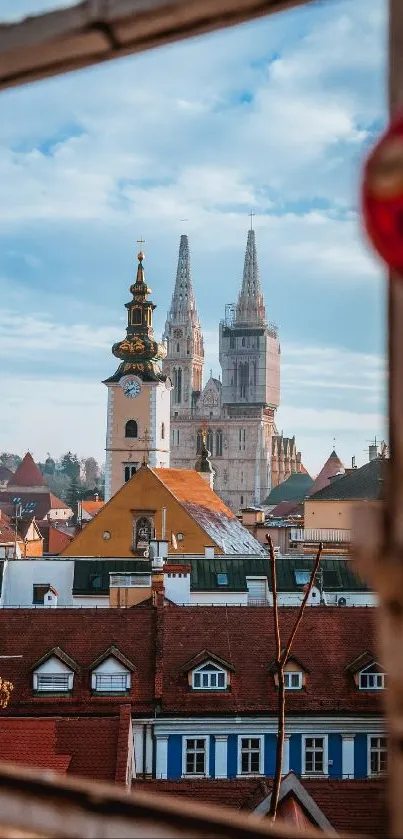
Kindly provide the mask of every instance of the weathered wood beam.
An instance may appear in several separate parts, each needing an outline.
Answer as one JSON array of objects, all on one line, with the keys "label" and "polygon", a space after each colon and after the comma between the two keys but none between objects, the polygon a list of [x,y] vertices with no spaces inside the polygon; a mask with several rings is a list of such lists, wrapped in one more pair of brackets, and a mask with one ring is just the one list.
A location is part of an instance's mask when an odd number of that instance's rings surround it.
[{"label": "weathered wood beam", "polygon": [[85,0],[72,7],[31,17],[17,23],[0,25],[0,89],[14,86],[85,67],[232,25],[304,4],[313,0],[102,0]]},{"label": "weathered wood beam", "polygon": [[[378,618],[380,641],[379,654],[381,662],[388,674],[388,689],[385,693],[389,742],[388,765],[389,775],[389,814],[391,835],[398,837],[403,836],[403,616],[403,278],[391,272],[388,277],[389,379],[389,431],[390,459],[385,464],[384,501],[376,504],[367,504],[357,511],[355,525],[355,553],[361,573],[379,593],[380,603]],[[389,0],[389,109],[391,118],[403,110],[403,0]]]},{"label": "weathered wood beam", "polygon": [[106,837],[113,839],[177,839],[185,837],[192,839],[271,839],[325,839],[327,834],[315,828],[300,831],[295,827],[277,821],[274,825],[268,820],[227,808],[193,803],[179,798],[142,792],[129,793],[111,785],[63,777],[51,772],[41,773],[37,770],[0,764],[0,837],[3,827],[7,836],[24,837],[27,830],[30,836],[76,839],[80,837]]}]

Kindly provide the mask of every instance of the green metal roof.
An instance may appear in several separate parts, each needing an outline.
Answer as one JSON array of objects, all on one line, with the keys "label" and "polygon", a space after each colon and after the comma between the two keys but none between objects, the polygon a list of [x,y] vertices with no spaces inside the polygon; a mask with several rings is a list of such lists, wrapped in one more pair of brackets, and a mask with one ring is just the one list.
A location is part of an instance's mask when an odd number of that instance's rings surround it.
[{"label": "green metal roof", "polygon": [[73,595],[109,595],[109,573],[136,573],[151,574],[151,563],[147,560],[138,560],[123,559],[119,560],[111,559],[96,560],[88,559],[76,559],[74,565]]},{"label": "green metal roof", "polygon": [[[267,577],[271,588],[269,557],[222,557],[210,558],[190,556],[175,558],[175,562],[191,565],[191,591],[247,591],[246,577]],[[327,556],[321,562],[320,567],[324,574],[323,583],[325,591],[368,591],[367,587],[356,575],[353,571],[351,560]],[[314,564],[314,557],[289,555],[285,557],[278,557],[276,561],[277,575],[277,586],[279,591],[302,591],[302,585],[296,582],[295,571],[311,571]],[[228,585],[218,585],[217,574],[227,574]]]},{"label": "green metal roof", "polygon": [[273,488],[263,503],[265,505],[276,505],[284,501],[302,501],[309,493],[313,484],[313,480],[308,473],[294,473],[277,486]]}]

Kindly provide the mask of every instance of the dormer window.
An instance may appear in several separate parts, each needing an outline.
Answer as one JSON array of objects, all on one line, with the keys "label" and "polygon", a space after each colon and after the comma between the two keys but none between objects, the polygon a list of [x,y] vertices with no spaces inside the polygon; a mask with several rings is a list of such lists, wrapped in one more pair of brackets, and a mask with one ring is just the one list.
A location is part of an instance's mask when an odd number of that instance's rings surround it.
[{"label": "dormer window", "polygon": [[[286,691],[302,691],[306,684],[308,673],[306,666],[293,657],[287,661],[284,667],[284,686]],[[279,684],[277,666],[274,660],[269,667],[269,672],[273,675],[275,686],[278,690]]]},{"label": "dormer window", "polygon": [[359,672],[359,690],[381,690],[385,689],[386,679],[386,674],[382,670],[378,664],[374,662]]},{"label": "dormer window", "polygon": [[227,686],[227,673],[222,669],[210,662],[209,662],[193,671],[192,678],[192,687],[196,690],[225,690]]},{"label": "dormer window", "polygon": [[38,662],[33,671],[33,689],[36,693],[59,694],[68,694],[72,692],[74,683],[74,672],[78,670],[77,664],[59,648],[55,648],[49,654]]},{"label": "dormer window", "polygon": [[134,666],[117,648],[111,647],[91,665],[91,687],[93,692],[97,694],[125,694],[129,692],[131,688],[132,678],[132,673]]},{"label": "dormer window", "polygon": [[298,671],[288,671],[284,673],[284,685],[286,690],[301,690],[303,686],[303,674]]}]

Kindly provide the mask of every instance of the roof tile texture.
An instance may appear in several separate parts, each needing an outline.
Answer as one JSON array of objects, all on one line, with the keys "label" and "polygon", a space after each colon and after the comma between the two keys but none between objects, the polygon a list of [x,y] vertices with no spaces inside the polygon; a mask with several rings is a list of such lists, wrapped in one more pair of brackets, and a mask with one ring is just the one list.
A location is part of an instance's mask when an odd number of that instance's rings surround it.
[{"label": "roof tile texture", "polygon": [[16,471],[9,480],[9,486],[23,487],[46,486],[46,482],[41,472],[33,459],[31,454],[27,452]]},{"label": "roof tile texture", "polygon": [[[386,779],[372,780],[353,780],[331,781],[323,779],[317,780],[302,780],[303,785],[335,829],[340,832],[344,831],[371,836],[387,836],[386,789]],[[171,781],[170,780],[136,780],[132,786],[133,791],[142,790],[154,793],[190,798],[197,801],[232,807],[248,811],[252,811],[270,793],[270,780],[263,779],[212,780],[208,779]],[[286,798],[278,814],[288,820],[296,821],[285,806]]]},{"label": "roof tile texture", "polygon": [[[156,609],[148,604],[130,609],[3,610],[0,653],[4,655],[23,655],[22,659],[3,659],[1,675],[15,684],[12,699],[4,714],[29,713],[47,714],[68,713],[116,713],[123,699],[118,696],[92,696],[90,684],[90,665],[112,644],[135,665],[130,693],[125,699],[135,715],[153,712],[155,694],[161,699],[163,710],[177,714],[242,713],[253,712],[276,713],[276,691],[269,667],[275,655],[273,635],[273,616],[271,607],[192,607],[160,606]],[[347,665],[366,650],[375,653],[375,610],[370,608],[308,607],[293,646],[293,654],[309,674],[305,688],[286,697],[288,713],[380,713],[382,698],[378,692],[357,691],[352,674],[346,670]],[[32,666],[56,645],[77,662],[81,672],[75,674],[73,696],[51,697],[32,696]],[[204,649],[232,665],[230,690],[207,693],[190,691],[184,665]],[[296,616],[296,608],[284,607],[279,611],[282,643],[287,639]]]},{"label": "roof tile texture", "polygon": [[63,774],[67,773],[94,780],[105,781],[124,783],[126,766],[123,773],[123,764],[127,758],[128,725],[126,722],[126,749],[123,736],[120,740],[120,747],[118,751],[118,740],[122,725],[120,717],[91,717],[9,718],[1,717],[0,722],[0,752],[1,760],[49,769]]}]

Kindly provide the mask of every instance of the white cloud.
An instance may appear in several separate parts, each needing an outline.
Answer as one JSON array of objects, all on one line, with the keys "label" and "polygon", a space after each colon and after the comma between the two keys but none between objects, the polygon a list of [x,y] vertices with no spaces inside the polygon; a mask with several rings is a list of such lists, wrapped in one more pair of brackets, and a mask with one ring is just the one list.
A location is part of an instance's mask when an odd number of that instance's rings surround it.
[{"label": "white cloud", "polygon": [[[280,415],[286,433],[295,433],[309,466],[328,455],[332,436],[342,433],[346,452],[363,446],[362,437],[379,431],[382,416],[377,395],[383,384],[383,363],[376,360],[375,306],[379,305],[381,268],[363,244],[357,214],[358,174],[369,137],[383,116],[384,4],[378,0],[339,0],[250,24],[210,36],[2,94],[2,120],[0,128],[0,178],[6,199],[0,206],[2,248],[0,252],[1,287],[4,373],[10,407],[4,415],[3,447],[58,452],[71,445],[84,455],[93,442],[98,458],[103,445],[104,389],[97,382],[111,366],[110,346],[123,332],[122,315],[128,281],[122,270],[132,270],[133,244],[141,233],[146,237],[157,322],[161,326],[174,281],[174,255],[182,218],[186,218],[194,258],[196,295],[205,330],[206,366],[217,374],[218,324],[225,302],[238,296],[248,211],[256,209],[260,266],[267,307],[296,343],[282,345],[283,406]],[[1,13],[4,19],[55,5],[51,0],[8,0]],[[306,335],[313,308],[322,334]],[[352,336],[343,336],[350,309],[356,307]],[[322,345],[327,329],[329,344],[339,339],[340,351]],[[335,324],[335,301],[342,316]],[[342,350],[355,345],[357,352]]]}]

